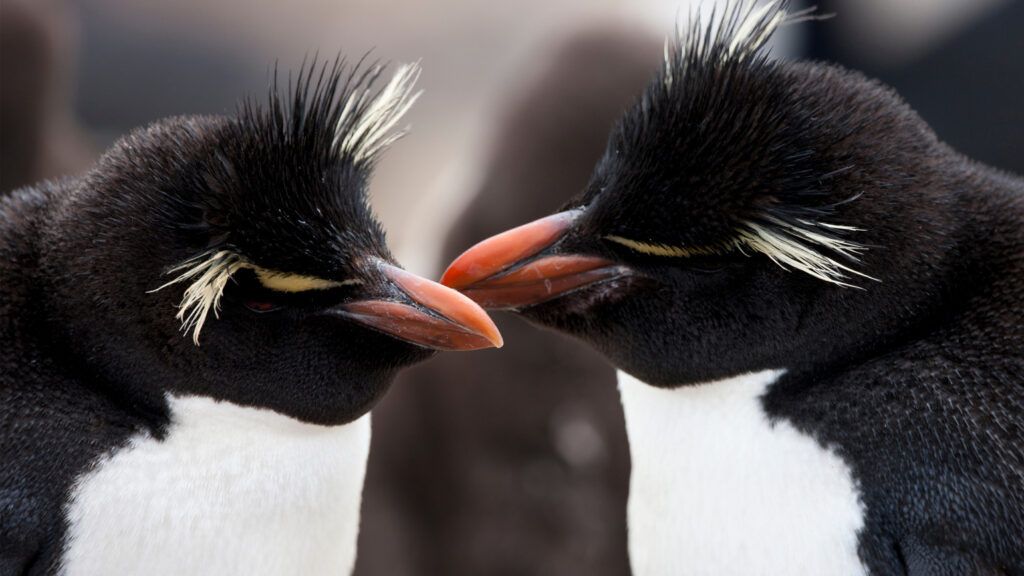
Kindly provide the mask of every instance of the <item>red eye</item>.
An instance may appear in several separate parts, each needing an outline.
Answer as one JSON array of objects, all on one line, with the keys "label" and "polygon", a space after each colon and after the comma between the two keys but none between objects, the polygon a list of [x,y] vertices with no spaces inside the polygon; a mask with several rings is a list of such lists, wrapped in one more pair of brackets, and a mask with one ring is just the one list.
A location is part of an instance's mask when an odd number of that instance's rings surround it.
[{"label": "red eye", "polygon": [[280,307],[272,303],[264,301],[248,300],[244,305],[253,312],[261,313],[270,312],[276,310]]}]

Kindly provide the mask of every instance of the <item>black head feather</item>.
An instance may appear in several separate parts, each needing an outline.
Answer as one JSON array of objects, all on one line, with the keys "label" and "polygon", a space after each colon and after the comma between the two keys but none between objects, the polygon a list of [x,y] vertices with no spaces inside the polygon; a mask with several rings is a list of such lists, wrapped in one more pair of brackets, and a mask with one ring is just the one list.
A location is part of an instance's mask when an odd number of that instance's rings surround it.
[{"label": "black head feather", "polygon": [[388,131],[418,95],[410,91],[418,73],[418,67],[403,67],[387,87],[374,91],[374,84],[384,69],[379,65],[349,64],[340,58],[330,65],[313,63],[301,69],[294,84],[289,79],[285,98],[281,96],[276,75],[265,105],[249,98],[226,126],[215,154],[205,171],[207,220],[216,232],[211,236],[240,250],[245,256],[266,261],[261,264],[298,272],[324,274],[325,258],[332,251],[347,253],[354,249],[368,251],[384,249],[383,231],[367,205],[367,188],[372,166],[385,146],[403,134]]},{"label": "black head feather", "polygon": [[[373,88],[384,68],[377,64],[366,65],[362,60],[352,65],[342,58],[319,64],[314,60],[301,68],[294,82],[289,77],[283,96],[276,72],[265,103],[250,98],[243,103],[236,117],[226,120],[216,133],[216,143],[200,161],[201,182],[196,182],[192,214],[183,221],[195,223],[194,254],[171,269],[176,275],[171,283],[197,280],[213,269],[221,271],[211,278],[222,285],[237,269],[252,268],[311,276],[331,282],[344,282],[356,274],[353,255],[391,259],[383,230],[367,203],[367,189],[374,164],[382,151],[404,133],[391,129],[419,95],[411,91],[419,72],[416,65],[402,67],[386,87]],[[205,314],[214,309],[222,287],[192,284],[182,303],[181,316],[197,337]]]}]

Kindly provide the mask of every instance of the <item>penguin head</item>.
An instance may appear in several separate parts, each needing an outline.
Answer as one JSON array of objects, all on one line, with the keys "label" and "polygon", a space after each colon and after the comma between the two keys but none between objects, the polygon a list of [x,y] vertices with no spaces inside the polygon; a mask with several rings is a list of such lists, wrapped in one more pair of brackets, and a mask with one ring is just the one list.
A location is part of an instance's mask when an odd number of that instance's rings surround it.
[{"label": "penguin head", "polygon": [[[616,127],[587,187],[556,214],[487,239],[468,250],[451,264],[441,282],[460,290],[486,308],[515,310],[532,321],[576,335],[595,346],[620,368],[649,383],[667,386],[706,381],[766,368],[815,370],[883,344],[907,329],[930,295],[929,279],[939,268],[944,236],[928,234],[944,225],[928,203],[943,201],[940,190],[923,185],[935,171],[921,166],[947,155],[932,133],[891,91],[856,74],[823,64],[786,63],[770,59],[762,48],[779,25],[811,16],[808,12],[786,13],[786,2],[740,2],[705,23],[695,19],[690,29],[666,44],[664,66]],[[907,231],[918,227],[919,243]]]},{"label": "penguin head", "polygon": [[402,134],[393,129],[418,95],[412,91],[419,67],[403,65],[383,88],[373,87],[382,67],[339,62],[304,68],[283,97],[272,87],[268,103],[246,102],[235,117],[185,117],[164,121],[126,137],[82,181],[65,212],[54,275],[62,280],[62,304],[73,346],[109,380],[157,402],[165,394],[196,394],[269,409],[310,422],[332,424],[348,422],[366,412],[386,389],[396,371],[439,350],[470,350],[502,345],[497,329],[479,306],[455,291],[400,269],[387,246],[384,232],[367,203],[367,187],[378,154]]}]

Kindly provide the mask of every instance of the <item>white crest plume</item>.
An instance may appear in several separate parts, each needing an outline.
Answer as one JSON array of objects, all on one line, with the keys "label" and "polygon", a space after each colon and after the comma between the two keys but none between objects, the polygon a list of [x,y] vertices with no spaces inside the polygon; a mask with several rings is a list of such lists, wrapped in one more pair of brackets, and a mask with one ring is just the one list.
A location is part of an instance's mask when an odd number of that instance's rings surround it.
[{"label": "white crest plume", "polygon": [[211,250],[199,254],[170,269],[167,273],[182,272],[177,277],[149,292],[154,292],[175,284],[191,280],[182,297],[176,317],[182,322],[182,330],[186,332],[192,330],[194,344],[198,345],[200,332],[211,310],[217,317],[220,301],[226,284],[237,270],[250,265],[238,255],[228,250]]},{"label": "white crest plume", "polygon": [[834,231],[856,232],[859,228],[802,220],[792,223],[767,215],[765,225],[746,220],[735,243],[740,252],[745,247],[764,255],[783,268],[792,268],[821,280],[845,287],[860,288],[846,281],[853,275],[876,281],[877,279],[862,273],[821,252],[818,248],[823,248],[855,262],[860,262],[860,256],[867,248],[863,245],[814,230],[816,228],[825,228]]},{"label": "white crest plume", "polygon": [[698,12],[690,14],[685,33],[676,28],[674,41],[666,39],[664,51],[664,82],[667,87],[673,84],[673,70],[686,70],[688,59],[705,62],[715,59],[723,61],[753,56],[768,42],[777,29],[784,25],[825,17],[814,14],[815,7],[789,12],[790,0],[769,0],[762,4],[757,0],[728,0],[723,3],[716,3],[706,16],[701,15],[702,3],[698,7]]},{"label": "white crest plume", "polygon": [[[337,122],[333,144],[339,153],[350,154],[357,161],[372,159],[384,149],[406,134],[407,129],[392,131],[395,126],[419,98],[423,91],[413,91],[421,71],[419,62],[401,65],[387,85],[374,96],[369,85],[353,90],[346,101]],[[369,77],[375,77],[381,70],[381,66],[376,66]]]}]

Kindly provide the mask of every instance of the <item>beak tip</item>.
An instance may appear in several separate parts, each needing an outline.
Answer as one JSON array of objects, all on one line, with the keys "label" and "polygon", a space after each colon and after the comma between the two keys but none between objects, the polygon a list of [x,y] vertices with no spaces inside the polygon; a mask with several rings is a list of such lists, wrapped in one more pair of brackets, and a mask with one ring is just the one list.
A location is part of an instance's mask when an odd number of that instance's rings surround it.
[{"label": "beak tip", "polygon": [[500,334],[496,334],[495,338],[491,340],[491,341],[494,346],[494,348],[499,349],[503,348],[504,344],[502,336]]},{"label": "beak tip", "polygon": [[[503,339],[497,327],[484,309],[471,299],[454,288],[422,278],[394,266],[386,265],[383,269],[386,276],[410,299],[418,305],[430,310],[440,317],[425,319],[420,315],[416,315],[420,323],[432,324],[435,331],[450,332],[447,342],[443,345],[443,349],[452,350],[471,350],[494,347],[500,349],[503,345]],[[449,279],[464,280],[466,274],[450,267],[445,274]]]},{"label": "beak tip", "polygon": [[484,313],[477,326],[474,327],[478,334],[490,343],[492,347],[498,349],[502,348],[504,344],[503,337],[497,327],[494,323],[490,316]]}]

